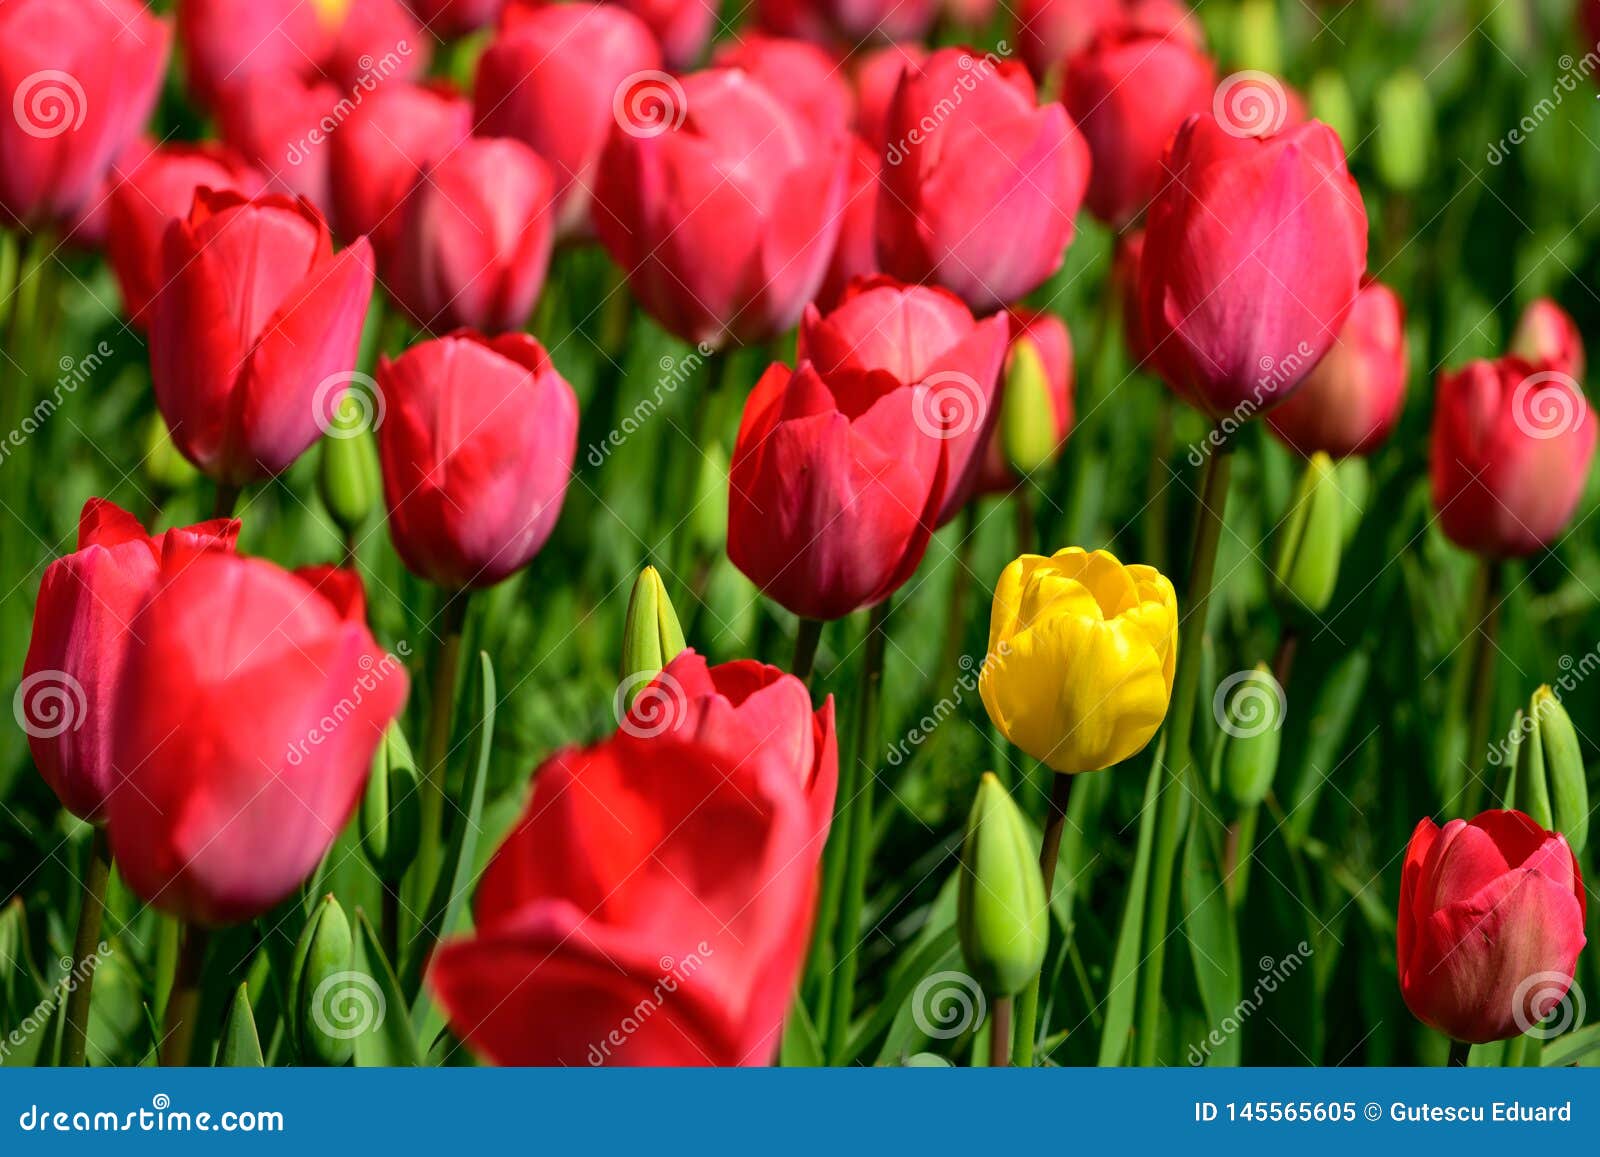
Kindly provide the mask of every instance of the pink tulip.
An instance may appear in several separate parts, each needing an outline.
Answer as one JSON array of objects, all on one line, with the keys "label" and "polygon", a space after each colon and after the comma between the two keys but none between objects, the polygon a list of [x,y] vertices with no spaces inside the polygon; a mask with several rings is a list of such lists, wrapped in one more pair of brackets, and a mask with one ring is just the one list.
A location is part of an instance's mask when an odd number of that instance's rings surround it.
[{"label": "pink tulip", "polygon": [[904,73],[910,67],[921,66],[930,51],[918,42],[908,41],[893,43],[873,50],[862,55],[854,70],[858,109],[857,120],[859,134],[880,154],[888,143],[889,124],[894,98]]},{"label": "pink tulip", "polygon": [[1550,361],[1580,380],[1585,374],[1585,351],[1580,331],[1571,316],[1551,299],[1541,298],[1533,301],[1524,309],[1512,338],[1509,352],[1530,362]]},{"label": "pink tulip", "polygon": [[343,96],[337,86],[324,80],[303,79],[287,74],[253,74],[223,91],[218,116],[222,139],[269,176],[270,191],[306,198],[325,216],[332,212],[330,161],[333,150],[331,142],[340,127],[338,113]]},{"label": "pink tulip", "polygon": [[1148,33],[1200,49],[1205,41],[1198,21],[1183,0],[1022,0],[1016,10],[1018,49],[1035,77],[1043,80],[1066,60],[1087,48],[1092,41],[1104,32]]},{"label": "pink tulip", "polygon": [[716,23],[717,7],[705,0],[618,0],[619,5],[644,22],[655,36],[667,67],[674,70],[690,69],[702,59]]},{"label": "pink tulip", "polygon": [[723,44],[712,57],[715,67],[742,69],[776,96],[788,102],[798,117],[830,137],[847,135],[855,122],[855,99],[840,59],[824,48],[806,41],[753,33]]}]

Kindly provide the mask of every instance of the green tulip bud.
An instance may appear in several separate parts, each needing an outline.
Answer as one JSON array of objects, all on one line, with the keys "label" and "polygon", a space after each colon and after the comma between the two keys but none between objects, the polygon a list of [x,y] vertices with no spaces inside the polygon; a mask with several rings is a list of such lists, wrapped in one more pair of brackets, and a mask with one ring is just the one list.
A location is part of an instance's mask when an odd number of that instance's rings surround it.
[{"label": "green tulip bud", "polygon": [[1308,99],[1312,117],[1331,126],[1348,148],[1359,142],[1358,130],[1359,124],[1354,99],[1341,71],[1334,69],[1322,69],[1313,75],[1308,88]]},{"label": "green tulip bud", "polygon": [[1281,538],[1274,569],[1274,583],[1277,594],[1317,615],[1324,610],[1332,597],[1337,582],[1346,518],[1346,503],[1341,496],[1334,464],[1328,455],[1319,451],[1311,457],[1301,480]]},{"label": "green tulip bud", "polygon": [[1391,76],[1379,87],[1375,99],[1375,131],[1376,167],[1381,178],[1390,188],[1403,192],[1413,191],[1419,186],[1429,170],[1434,121],[1431,100],[1423,78],[1414,71],[1404,70]]},{"label": "green tulip bud", "polygon": [[922,1052],[912,1054],[905,1059],[902,1067],[954,1067],[953,1062],[934,1053]]},{"label": "green tulip bud", "polygon": [[352,1038],[342,1032],[335,1018],[344,997],[343,989],[355,987],[352,967],[354,946],[349,920],[335,898],[330,893],[317,905],[296,947],[289,988],[291,1027],[302,1063],[341,1066],[349,1063],[353,1050]]},{"label": "green tulip bud", "polygon": [[1513,725],[1515,764],[1506,803],[1529,815],[1543,827],[1562,833],[1576,854],[1586,846],[1588,826],[1588,789],[1577,733],[1567,712],[1548,685],[1535,690],[1526,714],[1519,711]]},{"label": "green tulip bud", "polygon": [[1281,71],[1281,43],[1282,39],[1276,0],[1241,0],[1234,13],[1232,58],[1240,69],[1255,69],[1275,74]]},{"label": "green tulip bud", "polygon": [[1009,463],[1020,473],[1030,474],[1054,460],[1058,445],[1055,435],[1056,422],[1046,368],[1035,340],[1024,335],[1015,341],[1007,357],[1000,419],[1004,450]]},{"label": "green tulip bud", "polygon": [[399,723],[389,725],[375,755],[367,786],[360,805],[358,824],[362,849],[380,879],[392,885],[397,885],[415,857],[420,837],[420,777],[414,756]]},{"label": "green tulip bud", "polygon": [[664,586],[655,568],[646,565],[635,583],[626,613],[622,649],[621,675],[628,706],[637,692],[687,647],[680,624]]},{"label": "green tulip bud", "polygon": [[258,1032],[254,1020],[249,1000],[247,983],[241,982],[236,991],[224,1024],[215,1059],[215,1067],[264,1067],[264,1061]]},{"label": "green tulip bud", "polygon": [[159,491],[168,493],[184,489],[200,477],[199,472],[182,454],[173,442],[164,419],[156,412],[147,423],[143,464],[144,472],[151,485]]},{"label": "green tulip bud", "polygon": [[1048,942],[1048,908],[1041,873],[1023,815],[993,773],[983,774],[968,822],[962,851],[957,913],[958,933],[965,961],[974,978],[994,998],[1009,997],[1022,989],[1042,967]]},{"label": "green tulip bud", "polygon": [[1278,764],[1282,723],[1286,705],[1282,690],[1266,664],[1261,663],[1251,672],[1227,681],[1233,684],[1221,705],[1225,714],[1219,722],[1225,734],[1222,755],[1223,781],[1230,796],[1242,811],[1255,807],[1264,799],[1271,788]]},{"label": "green tulip bud", "polygon": [[373,432],[369,427],[369,406],[363,404],[364,399],[347,391],[340,399],[322,443],[318,479],[319,494],[334,521],[347,536],[352,535],[366,522],[381,501],[382,493],[381,471]]}]

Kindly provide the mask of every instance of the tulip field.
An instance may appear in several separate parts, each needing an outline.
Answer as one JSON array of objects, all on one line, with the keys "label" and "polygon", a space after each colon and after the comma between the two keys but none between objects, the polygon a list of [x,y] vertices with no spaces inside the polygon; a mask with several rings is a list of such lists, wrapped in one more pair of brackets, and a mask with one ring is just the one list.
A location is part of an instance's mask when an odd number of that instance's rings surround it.
[{"label": "tulip field", "polygon": [[617,0],[0,0],[0,686],[12,716],[0,730],[0,1066],[1569,1067],[1600,1063],[1600,961],[1587,944],[1592,779],[1600,765],[1600,503],[1585,351],[1600,335],[1600,0]]}]

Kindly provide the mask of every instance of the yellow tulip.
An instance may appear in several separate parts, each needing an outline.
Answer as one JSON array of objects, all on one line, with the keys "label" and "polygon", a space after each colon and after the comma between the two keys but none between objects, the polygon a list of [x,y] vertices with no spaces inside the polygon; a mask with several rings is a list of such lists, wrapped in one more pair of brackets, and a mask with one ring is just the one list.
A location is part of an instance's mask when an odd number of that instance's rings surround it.
[{"label": "yellow tulip", "polygon": [[1069,547],[1048,558],[1026,554],[1007,565],[995,589],[987,657],[980,672],[979,693],[992,720],[1012,743],[1058,772],[1072,773],[1106,768],[1138,753],[1161,727],[1170,701],[1177,648],[1178,608],[1172,583],[1152,566],[1122,564],[1108,552]]}]

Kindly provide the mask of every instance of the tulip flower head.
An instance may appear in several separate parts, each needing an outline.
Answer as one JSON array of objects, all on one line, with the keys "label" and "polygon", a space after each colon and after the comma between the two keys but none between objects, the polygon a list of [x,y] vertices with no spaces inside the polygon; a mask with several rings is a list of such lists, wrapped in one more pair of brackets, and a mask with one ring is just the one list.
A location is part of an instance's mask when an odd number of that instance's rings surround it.
[{"label": "tulip flower head", "polygon": [[182,559],[208,549],[232,551],[240,526],[238,520],[217,520],[150,536],[132,515],[105,499],[91,498],[81,512],[76,552],[51,563],[44,573],[34,614],[33,630],[15,706],[39,772],[70,812],[90,822],[103,822],[107,799],[120,780],[113,763],[113,726],[116,700],[123,686],[127,652],[135,643],[132,621],[158,579],[165,559],[177,566]]},{"label": "tulip flower head", "polygon": [[1596,444],[1596,422],[1582,389],[1570,373],[1548,362],[1534,364],[1510,355],[1493,361],[1475,361],[1456,373],[1441,373],[1436,394],[1431,450],[1432,497],[1442,530],[1461,547],[1492,558],[1528,555],[1552,544],[1567,526],[1584,491]]},{"label": "tulip flower head", "polygon": [[1509,352],[1530,362],[1548,361],[1578,379],[1584,378],[1585,352],[1581,335],[1574,318],[1548,297],[1532,300],[1524,310],[1512,338]]},{"label": "tulip flower head", "polygon": [[1545,830],[1522,812],[1498,810],[1439,826],[1426,817],[1416,826],[1405,854],[1398,914],[1398,962],[1401,993],[1415,1017],[1457,1041],[1475,1044],[1507,1039],[1536,1028],[1566,996],[1585,937],[1586,898],[1577,861],[1564,836]]},{"label": "tulip flower head", "polygon": [[252,201],[239,194],[200,189],[186,218],[170,223],[163,244],[162,286],[154,304],[151,331],[151,372],[157,404],[181,453],[205,474],[222,484],[245,485],[285,470],[327,427],[323,406],[337,401],[350,379],[373,286],[372,253],[364,238],[335,255],[328,226],[311,204],[271,194]]},{"label": "tulip flower head", "polygon": [[1185,0],[1022,0],[1015,10],[1019,50],[1034,76],[1042,81],[1066,61],[1088,47],[1098,36],[1110,32],[1152,35],[1199,49],[1205,41],[1198,21]]},{"label": "tulip flower head", "polygon": [[1050,557],[1024,554],[1006,567],[995,589],[987,656],[980,671],[979,692],[990,717],[1010,742],[1056,771],[1070,773],[1101,769],[1128,759],[1143,748],[1160,728],[1169,707],[1177,651],[1178,607],[1172,584],[1151,566],[1122,564],[1108,552],[1069,547]]},{"label": "tulip flower head", "polygon": [[1140,268],[1141,326],[1154,368],[1180,397],[1213,419],[1242,422],[1288,398],[1334,344],[1359,291],[1366,264],[1367,219],[1359,191],[1347,171],[1343,148],[1331,128],[1312,121],[1269,134],[1207,112],[1191,118],[1172,141],[1165,164],[1172,176],[1149,208]]},{"label": "tulip flower head", "polygon": [[374,753],[406,697],[407,677],[401,658],[381,651],[364,623],[348,614],[357,602],[325,573],[318,587],[267,562],[210,551],[164,570],[136,619],[114,726],[114,766],[127,783],[111,794],[107,810],[113,851],[122,877],[140,899],[188,921],[215,927],[255,918],[293,893],[315,869],[360,801]]}]

